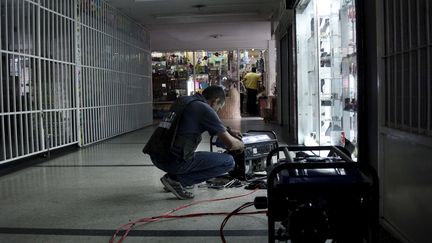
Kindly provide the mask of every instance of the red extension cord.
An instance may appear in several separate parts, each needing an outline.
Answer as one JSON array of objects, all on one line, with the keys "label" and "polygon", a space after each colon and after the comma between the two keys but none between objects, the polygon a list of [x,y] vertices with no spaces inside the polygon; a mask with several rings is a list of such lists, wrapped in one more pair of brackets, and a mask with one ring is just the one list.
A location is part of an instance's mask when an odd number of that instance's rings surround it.
[{"label": "red extension cord", "polygon": [[223,233],[223,229],[226,223],[231,216],[235,215],[239,215],[262,214],[267,213],[267,211],[258,211],[252,212],[240,213],[238,212],[254,204],[250,202],[244,204],[238,208],[231,212],[217,212],[199,213],[195,213],[180,215],[171,215],[174,213],[194,205],[210,202],[220,201],[244,197],[256,192],[259,189],[256,189],[248,193],[236,196],[222,198],[202,200],[183,205],[173,209],[161,215],[152,217],[142,218],[136,220],[128,223],[119,227],[111,238],[109,243],[114,243],[120,231],[124,230],[125,232],[117,242],[118,243],[123,242],[131,230],[136,226],[157,221],[161,219],[176,218],[188,218],[206,216],[214,216],[227,215],[225,219],[224,219],[220,228],[220,234],[222,242],[226,243]]}]

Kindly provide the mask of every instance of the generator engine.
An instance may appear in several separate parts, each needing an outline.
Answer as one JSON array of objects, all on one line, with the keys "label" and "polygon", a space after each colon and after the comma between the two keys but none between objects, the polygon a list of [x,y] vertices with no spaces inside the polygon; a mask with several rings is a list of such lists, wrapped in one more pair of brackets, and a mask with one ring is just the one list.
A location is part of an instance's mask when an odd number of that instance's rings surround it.
[{"label": "generator engine", "polygon": [[[260,209],[268,208],[268,222],[269,242],[282,241],[290,241],[294,243],[324,243],[328,240],[337,243],[351,243],[376,242],[378,225],[378,178],[375,171],[369,166],[358,162],[353,162],[348,153],[341,148],[333,146],[318,146],[314,147],[294,146],[282,146],[270,152],[266,163],[271,164],[271,157],[282,150],[286,155],[290,151],[302,155],[293,157],[289,156],[272,165],[267,165],[270,171],[267,180],[267,197],[255,197],[255,208]],[[325,158],[313,154],[329,153]]]}]

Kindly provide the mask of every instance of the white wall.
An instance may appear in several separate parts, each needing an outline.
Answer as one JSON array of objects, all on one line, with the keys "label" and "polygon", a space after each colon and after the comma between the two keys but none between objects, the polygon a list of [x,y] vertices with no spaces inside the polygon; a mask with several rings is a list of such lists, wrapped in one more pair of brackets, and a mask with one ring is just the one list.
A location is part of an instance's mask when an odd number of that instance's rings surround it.
[{"label": "white wall", "polygon": [[[254,48],[259,49],[268,49],[268,40],[271,40],[271,30],[270,21],[262,21],[258,22],[218,23],[183,24],[148,26],[152,37],[151,42],[151,51],[189,50],[217,50],[248,49]],[[221,35],[215,38],[211,35]]]}]

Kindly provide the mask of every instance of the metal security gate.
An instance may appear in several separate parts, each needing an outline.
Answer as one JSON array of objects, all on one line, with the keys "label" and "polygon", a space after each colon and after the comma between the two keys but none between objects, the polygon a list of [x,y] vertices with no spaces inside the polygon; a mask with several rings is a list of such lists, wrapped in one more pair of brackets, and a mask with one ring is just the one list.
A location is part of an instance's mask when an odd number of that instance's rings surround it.
[{"label": "metal security gate", "polygon": [[73,1],[41,1],[15,0],[0,0],[1,22],[0,26],[1,38],[0,82],[1,104],[0,116],[1,130],[0,164],[13,160],[70,144],[77,143],[77,135],[73,132],[76,128],[76,103],[71,95],[74,91],[74,70],[75,66],[71,38],[74,24],[73,15]]},{"label": "metal security gate", "polygon": [[432,4],[430,0],[413,0],[409,1],[401,0],[384,0],[385,16],[385,54],[383,58],[385,66],[385,78],[386,82],[384,87],[385,91],[385,126],[394,129],[405,131],[414,134],[432,136],[432,101],[431,103],[432,91],[431,59],[432,53]]},{"label": "metal security gate", "polygon": [[143,28],[109,5],[102,1],[81,1],[79,8],[79,15],[81,39],[81,65],[79,65],[81,75],[80,79],[81,129],[80,144],[85,145],[97,142],[151,124],[152,118],[151,55],[149,49],[149,35]]},{"label": "metal security gate", "polygon": [[148,32],[100,0],[0,0],[0,95],[0,164],[73,144],[86,145],[151,124],[152,97],[151,90],[151,70]]}]

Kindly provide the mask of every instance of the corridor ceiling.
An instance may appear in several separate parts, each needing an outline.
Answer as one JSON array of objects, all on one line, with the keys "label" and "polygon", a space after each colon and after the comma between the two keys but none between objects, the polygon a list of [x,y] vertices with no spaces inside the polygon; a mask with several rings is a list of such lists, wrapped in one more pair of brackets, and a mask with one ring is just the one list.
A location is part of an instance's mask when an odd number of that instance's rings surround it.
[{"label": "corridor ceiling", "polygon": [[280,0],[107,0],[109,4],[115,7],[145,26],[151,31],[152,50],[184,49],[197,49],[204,48],[211,49],[211,46],[222,47],[229,47],[234,48],[242,46],[246,48],[258,47],[266,41],[271,39],[270,20],[272,16],[278,14]]}]

